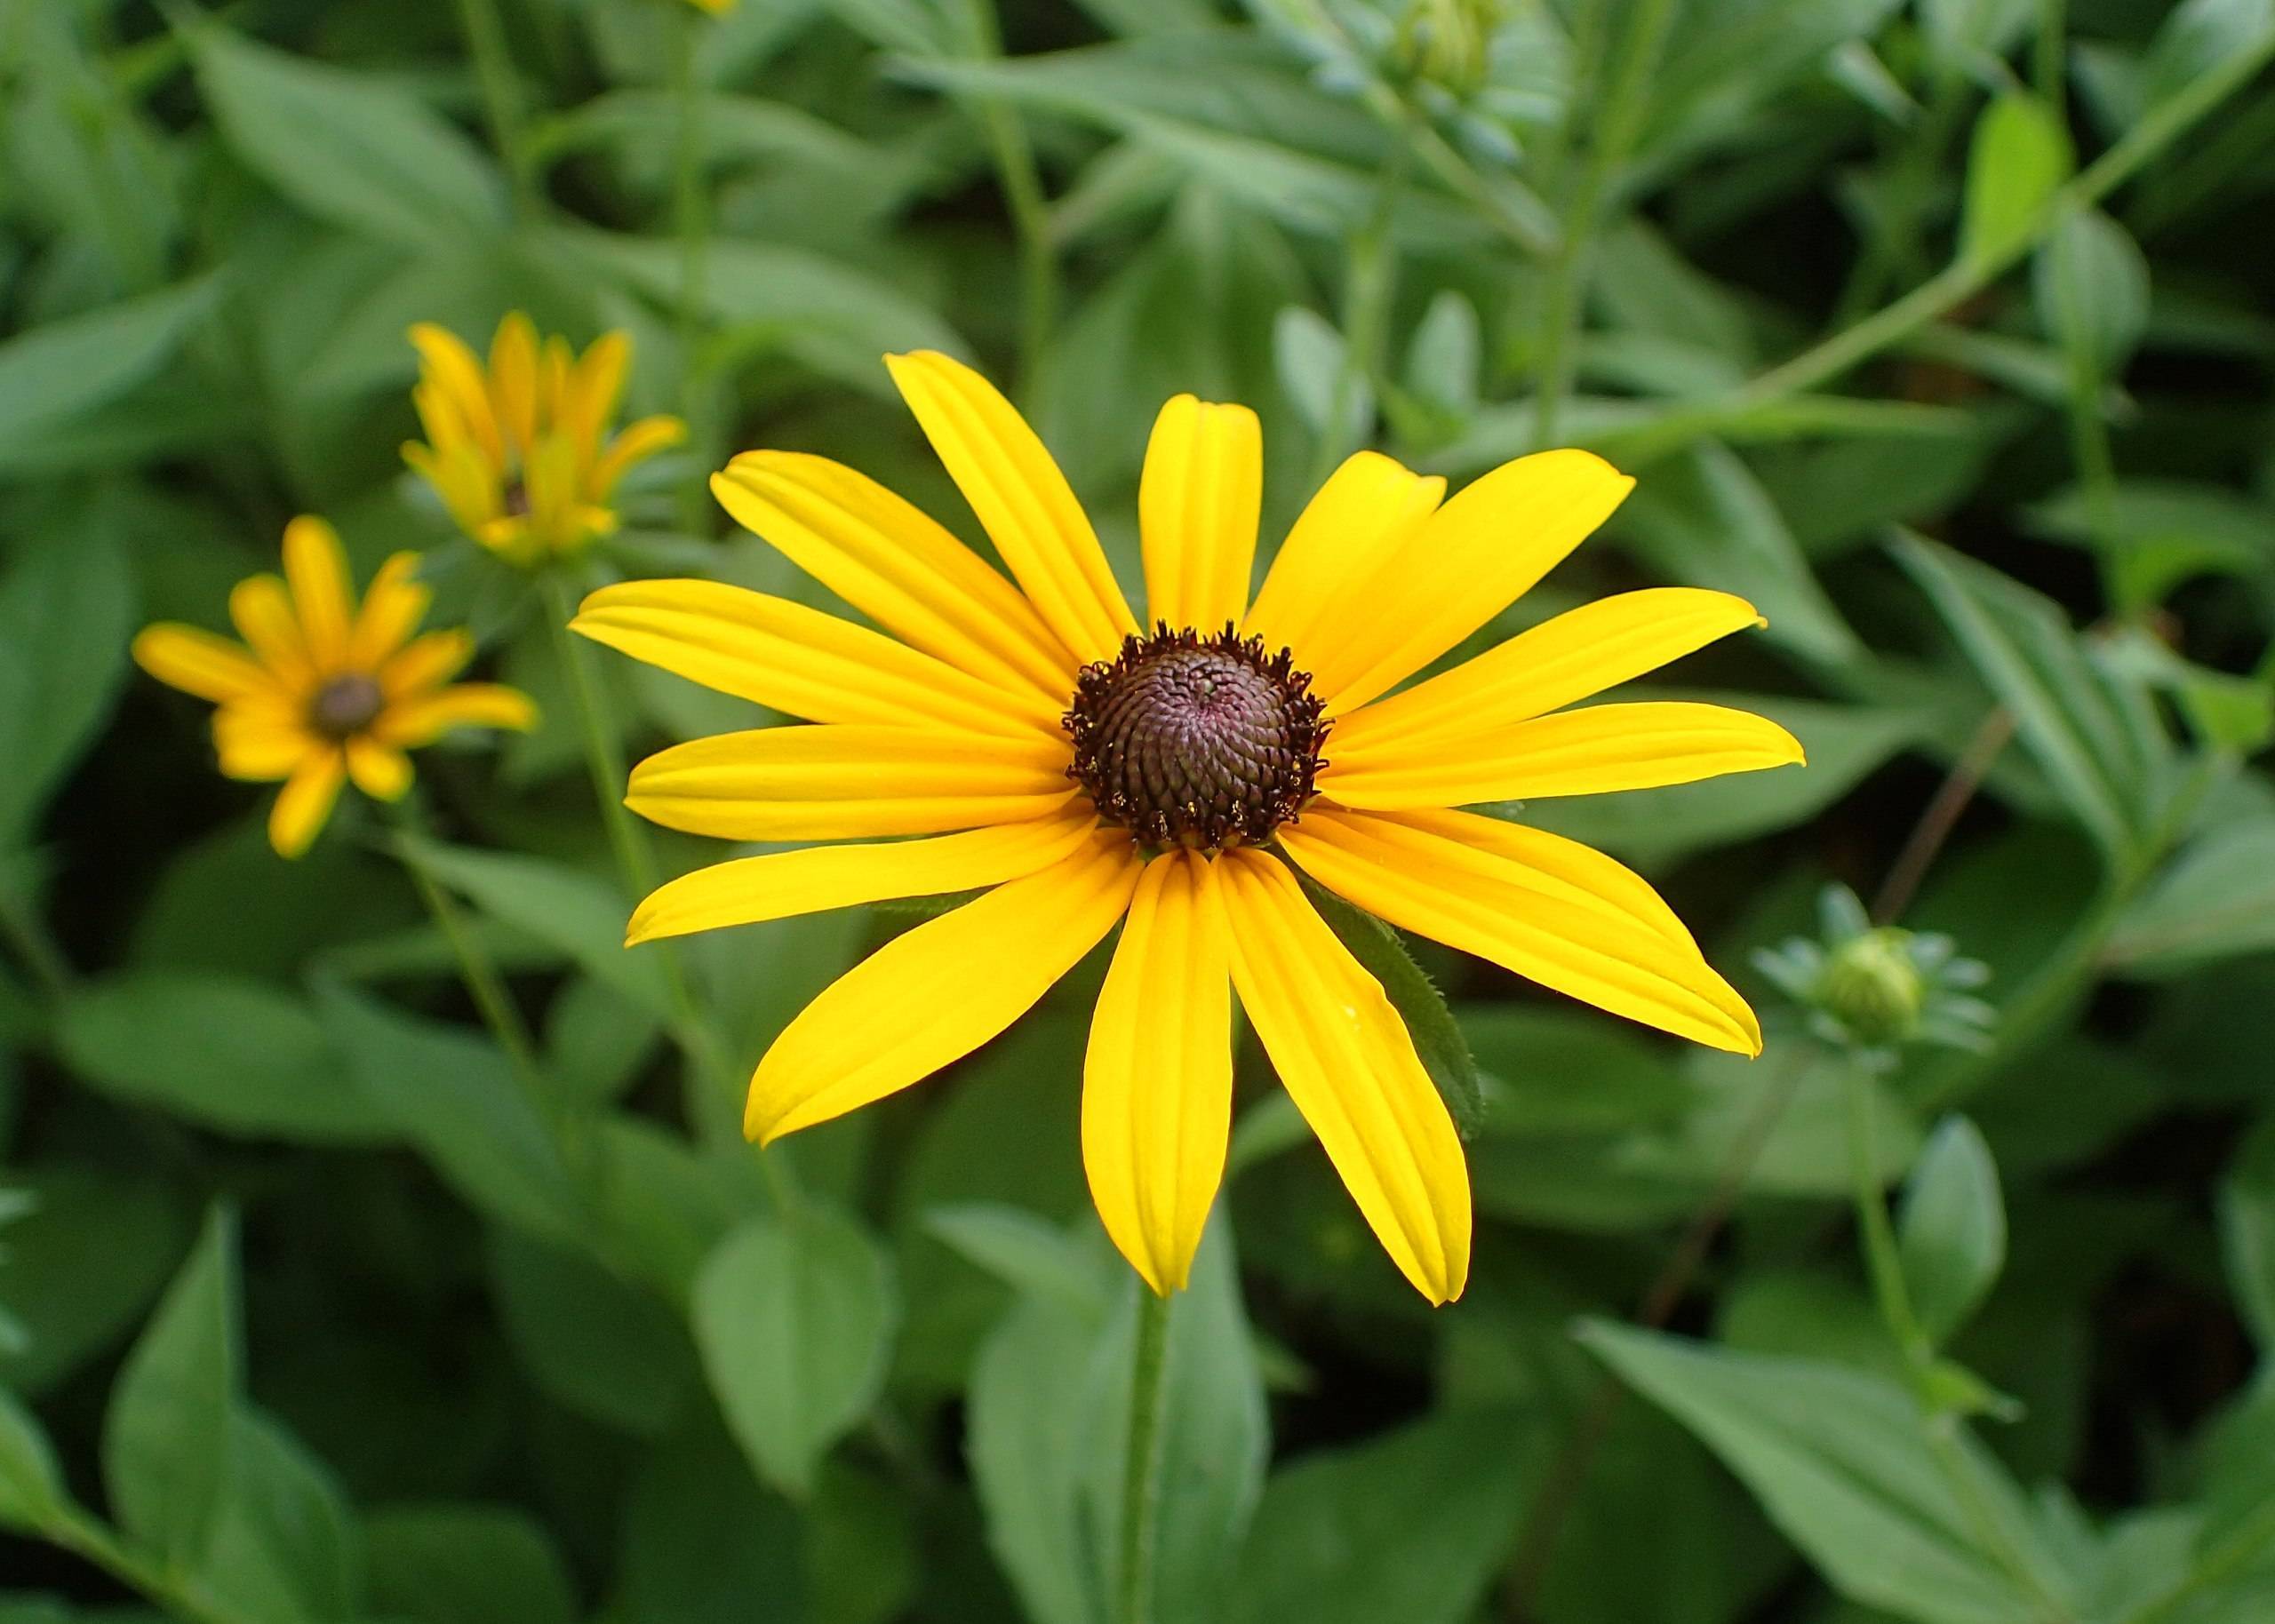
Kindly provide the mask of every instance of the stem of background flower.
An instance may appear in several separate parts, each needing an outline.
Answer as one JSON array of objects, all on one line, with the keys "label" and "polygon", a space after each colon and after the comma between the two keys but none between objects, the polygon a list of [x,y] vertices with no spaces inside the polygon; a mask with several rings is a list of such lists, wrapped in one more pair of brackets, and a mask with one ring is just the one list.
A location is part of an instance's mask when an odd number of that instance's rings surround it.
[{"label": "stem of background flower", "polygon": [[1851,1058],[1842,1067],[1847,1108],[1847,1132],[1853,1198],[1860,1241],[1877,1308],[1884,1323],[1914,1370],[1924,1368],[1934,1359],[1934,1346],[1922,1330],[1912,1308],[1886,1203],[1875,1142],[1871,1075]]},{"label": "stem of background flower", "polygon": [[1153,1624],[1153,1577],[1161,1487],[1161,1427],[1165,1397],[1166,1357],[1171,1301],[1140,1280],[1128,1424],[1116,1604],[1113,1612],[1114,1624]]},{"label": "stem of background flower", "polygon": [[1577,310],[1605,195],[1639,132],[1649,76],[1659,58],[1675,9],[1672,0],[1640,0],[1623,42],[1617,72],[1607,95],[1598,103],[1588,155],[1562,226],[1561,243],[1550,270],[1537,342],[1537,444],[1553,446],[1558,418],[1572,382],[1572,350]]},{"label": "stem of background flower", "polygon": [[[710,220],[705,171],[706,157],[705,105],[708,92],[697,73],[698,46],[706,19],[683,0],[668,0],[675,12],[672,89],[678,115],[674,164],[673,208],[681,259],[675,315],[682,377],[681,414],[697,447],[706,442],[696,432],[705,415],[702,375],[696,355],[706,328]],[[695,458],[696,475],[681,492],[682,521],[689,529],[699,528],[706,513],[705,458]]]},{"label": "stem of background flower", "polygon": [[[564,573],[554,569],[542,575],[542,605],[579,722],[588,771],[625,888],[636,898],[655,890],[659,872],[646,837],[623,800],[629,773],[589,649],[568,626],[576,611]],[[672,1031],[681,1048],[725,1103],[733,1107],[744,1087],[729,1045],[697,993],[675,942],[666,940],[643,945],[659,958],[675,1013]],[[778,1207],[786,1214],[796,1208],[796,1191],[782,1158],[754,1148],[753,1152]],[[706,1109],[694,1114],[706,1134],[719,1112]]]},{"label": "stem of background flower", "polygon": [[1395,144],[1378,171],[1374,203],[1365,226],[1349,240],[1346,260],[1344,327],[1345,346],[1324,421],[1317,434],[1312,469],[1305,489],[1317,490],[1353,447],[1343,432],[1361,380],[1375,376],[1388,321],[1393,276],[1392,224],[1402,180],[1404,147]]},{"label": "stem of background flower", "polygon": [[1908,907],[1934,861],[2016,729],[2015,715],[2000,705],[1988,713],[1921,814],[1895,861],[1891,864],[1871,910],[1875,925],[1892,925]]},{"label": "stem of background flower", "polygon": [[980,117],[1016,233],[1019,254],[1020,313],[1018,391],[1024,404],[1030,402],[1055,320],[1058,299],[1058,264],[1050,208],[1026,130],[1016,113],[1000,102],[990,100],[980,105]]},{"label": "stem of background flower", "polygon": [[509,171],[517,209],[525,215],[533,211],[539,200],[535,172],[530,163],[522,115],[520,92],[501,18],[494,0],[459,0],[459,19],[474,59],[491,136]]},{"label": "stem of background flower", "polygon": [[2033,77],[2036,92],[2058,118],[2063,115],[2065,93],[2066,0],[2039,0],[2038,28],[2033,54]]}]

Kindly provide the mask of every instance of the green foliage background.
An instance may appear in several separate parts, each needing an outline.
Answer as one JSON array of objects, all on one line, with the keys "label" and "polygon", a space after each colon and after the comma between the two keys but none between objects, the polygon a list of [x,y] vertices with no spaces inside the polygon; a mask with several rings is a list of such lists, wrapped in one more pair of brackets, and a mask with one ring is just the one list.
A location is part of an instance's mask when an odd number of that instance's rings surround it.
[{"label": "green foliage background", "polygon": [[[880,354],[929,344],[975,357],[1018,391],[1134,577],[1134,474],[1153,411],[1173,391],[1251,402],[1266,420],[1268,538],[1337,456],[1365,442],[1461,479],[1545,442],[1592,446],[1642,480],[1608,531],[1492,632],[1624,585],[1696,582],[1752,597],[1770,626],[1675,673],[1787,721],[1808,769],[1524,811],[1648,872],[1771,1021],[1756,1064],[1679,1048],[1422,947],[1482,1077],[1477,1275],[1458,1307],[1433,1314],[1397,1279],[1250,1051],[1232,1182],[1171,1334],[1157,1587],[1160,1624],[2252,1623],[2275,1615],[2274,787],[2265,771],[2275,553],[2270,0],[748,0],[718,20],[673,0],[247,0],[212,13],[134,0],[14,0],[0,11],[0,1621],[176,1618],[210,1624],[825,1624],[1108,1618],[1136,1295],[1087,1214],[1074,1124],[1092,964],[1010,1034],[946,1076],[788,1148],[802,1201],[778,1214],[717,1089],[682,1062],[656,963],[615,944],[624,912],[540,604],[461,544],[400,467],[415,319],[482,338],[509,306],[580,338],[621,325],[638,341],[634,404],[690,417],[688,452],[653,465],[603,567],[805,589],[703,495],[702,473],[748,445],[825,450],[971,529],[888,388]],[[428,549],[441,603],[548,712],[530,739],[422,757],[425,852],[542,1034],[545,1098],[519,1091],[403,873],[351,811],[296,865],[266,850],[257,796],[213,776],[201,708],[129,673],[132,630],[161,617],[211,625],[298,511],[332,517],[364,569],[399,545]],[[1872,896],[1945,810],[1957,816],[1904,916],[1991,965],[1991,1051],[1918,1050],[1864,1079],[1745,968],[1749,951],[1803,930],[1828,880]],[[746,1056],[904,914],[856,912],[726,933],[690,955]],[[748,722],[743,708],[610,659],[628,747]],[[1864,1189],[1896,1197],[1874,1283],[1859,1258],[1848,1095],[1865,1106]]]}]

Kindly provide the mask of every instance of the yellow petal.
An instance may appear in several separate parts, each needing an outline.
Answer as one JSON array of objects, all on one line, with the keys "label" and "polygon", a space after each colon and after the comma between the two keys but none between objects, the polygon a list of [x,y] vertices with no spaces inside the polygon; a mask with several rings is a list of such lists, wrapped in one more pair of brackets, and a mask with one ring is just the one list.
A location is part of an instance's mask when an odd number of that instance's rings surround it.
[{"label": "yellow petal", "polygon": [[657,889],[639,905],[628,927],[627,944],[895,898],[943,895],[998,885],[1058,862],[1087,840],[1098,820],[1085,808],[1082,814],[985,827],[927,839],[874,844],[823,846],[738,859],[695,871]]},{"label": "yellow petal", "polygon": [[1002,1031],[1106,935],[1126,906],[1138,878],[1138,864],[1125,833],[1101,829],[1068,857],[904,933],[828,988],[790,1023],[761,1062],[753,1078],[745,1119],[746,1134],[762,1142],[834,1118],[907,1086],[960,1058]]},{"label": "yellow petal", "polygon": [[1206,633],[1238,624],[1245,611],[1256,546],[1262,480],[1261,426],[1253,411],[1241,405],[1205,403],[1182,394],[1163,405],[1149,442],[1141,477],[1139,501],[1148,617],[1176,628],[1193,627]]},{"label": "yellow petal", "polygon": [[264,572],[240,581],[232,590],[228,605],[231,619],[254,655],[286,687],[305,690],[315,682],[315,672],[302,628],[283,579]]},{"label": "yellow petal", "polygon": [[1309,634],[1297,665],[1313,673],[1313,689],[1336,715],[1353,710],[1423,668],[1492,618],[1565,557],[1616,507],[1634,482],[1592,453],[1568,450],[1539,453],[1504,465],[1473,482],[1440,508],[1368,576],[1351,579]]},{"label": "yellow petal", "polygon": [[1421,1064],[1401,1021],[1374,978],[1350,955],[1303,895],[1292,873],[1276,857],[1238,848],[1217,859],[1215,890],[1225,915],[1232,977],[1241,1002],[1288,1091],[1314,1132],[1369,1223],[1402,1273],[1435,1304],[1458,1298],[1466,1282],[1472,1224],[1469,1185],[1461,1147],[1443,1102]]},{"label": "yellow petal", "polygon": [[1184,1288],[1225,1168],[1233,1092],[1231,1000],[1223,910],[1215,899],[1212,865],[1195,852],[1173,852],[1147,864],[1138,883],[1090,1028],[1082,1085],[1082,1130],[1084,1161],[1095,1205],[1114,1245],[1153,1289],[1162,1295]]},{"label": "yellow petal", "polygon": [[724,584],[699,580],[646,580],[606,586],[586,598],[571,628],[619,651],[709,687],[809,720],[905,726],[943,725],[962,730],[1062,735],[1060,712],[1039,697],[1016,703],[994,686],[882,634],[806,606]]},{"label": "yellow petal", "polygon": [[1382,739],[1364,752],[1344,749],[1337,738],[1319,780],[1321,792],[1345,806],[1378,810],[1401,810],[1655,787],[1802,762],[1803,749],[1784,728],[1764,718],[1720,705],[1680,702],[1601,705],[1537,718],[1488,733],[1409,745],[1402,740]]},{"label": "yellow petal", "polygon": [[272,705],[256,704],[251,705],[225,705],[215,712],[212,726],[221,772],[230,778],[257,782],[276,781],[288,777],[306,758],[330,747],[311,736],[296,720]]},{"label": "yellow petal", "polygon": [[[457,427],[474,442],[491,466],[501,467],[506,464],[505,446],[490,400],[487,379],[481,364],[468,346],[454,334],[431,322],[411,326],[408,336],[420,356],[424,376],[455,418]],[[445,449],[441,440],[433,442],[438,453]]]},{"label": "yellow petal", "polygon": [[1616,594],[1555,617],[1460,665],[1342,718],[1333,734],[1338,757],[1364,757],[1376,751],[1418,748],[1428,742],[1465,738],[1539,716],[1648,673],[1761,619],[1744,599],[1716,592],[1674,586]]},{"label": "yellow petal", "polygon": [[[623,330],[612,330],[592,343],[570,370],[562,386],[559,416],[563,426],[571,433],[588,459],[595,453],[603,430],[615,415],[631,355],[631,340]],[[649,419],[670,423],[675,432],[681,428],[676,419]]]},{"label": "yellow petal", "polygon": [[933,447],[1013,575],[1062,643],[1083,662],[1112,657],[1124,638],[1138,630],[1091,526],[1054,459],[1010,402],[978,372],[938,352],[923,351],[886,358],[893,378]]},{"label": "yellow petal", "polygon": [[178,623],[158,623],[143,629],[135,638],[131,649],[135,662],[156,680],[202,698],[223,704],[273,690],[276,680],[240,644],[202,629]]},{"label": "yellow petal", "polygon": [[635,465],[686,439],[686,428],[681,418],[665,414],[640,418],[614,436],[592,466],[585,493],[595,501],[605,501],[626,473]]},{"label": "yellow petal", "polygon": [[1760,1025],[1743,999],[1706,963],[1687,932],[1645,881],[1606,856],[1548,832],[1473,815],[1446,811],[1385,815],[1318,809],[1281,832],[1286,850],[1313,879],[1384,919],[1487,959],[1545,986],[1619,1015],[1718,1048],[1752,1055],[1760,1050]]},{"label": "yellow petal", "polygon": [[430,590],[415,581],[419,561],[417,554],[404,551],[390,556],[379,569],[367,590],[351,636],[349,661],[356,670],[375,671],[409,640],[424,617],[431,599]]},{"label": "yellow petal", "polygon": [[509,444],[526,452],[537,442],[538,344],[534,325],[523,312],[510,312],[500,322],[493,337],[489,362],[491,400]]},{"label": "yellow petal", "polygon": [[565,338],[557,335],[548,336],[539,348],[537,413],[539,423],[566,426],[563,410],[568,397],[574,355]]},{"label": "yellow petal", "polygon": [[756,451],[738,456],[711,483],[714,493],[730,514],[842,598],[912,645],[1011,692],[1030,692],[1063,707],[1071,696],[1080,665],[1013,586],[925,513],[865,476],[824,458],[794,453]]},{"label": "yellow petal", "polygon": [[412,641],[379,666],[378,678],[383,690],[389,697],[406,697],[450,680],[472,658],[475,646],[472,633],[460,627],[425,633]]},{"label": "yellow petal", "polygon": [[535,725],[538,711],[530,697],[517,689],[499,684],[475,683],[457,685],[421,693],[387,705],[370,729],[374,739],[401,749],[419,748],[457,728],[525,730]]},{"label": "yellow petal", "polygon": [[354,613],[354,597],[345,554],[336,531],[324,520],[304,514],[289,522],[283,538],[284,571],[308,657],[321,674],[339,671],[347,661],[349,631]]},{"label": "yellow petal", "polygon": [[304,758],[278,794],[268,820],[268,832],[273,848],[283,857],[296,858],[304,853],[329,816],[346,774],[343,755],[337,748],[324,748]]},{"label": "yellow petal", "polygon": [[1417,475],[1386,456],[1362,450],[1345,460],[1313,497],[1282,543],[1241,628],[1245,634],[1263,637],[1269,653],[1286,647],[1295,651],[1298,668],[1311,669],[1307,652],[1313,631],[1349,592],[1397,550],[1436,509],[1446,486],[1442,477]]},{"label": "yellow petal", "polygon": [[358,788],[365,794],[385,802],[397,800],[410,789],[413,775],[411,761],[401,751],[364,735],[350,738],[344,746],[347,770]]},{"label": "yellow petal", "polygon": [[766,728],[703,738],[668,749],[634,768],[627,804],[650,820],[690,832],[744,840],[825,840],[938,832],[1047,816],[1067,804],[1075,792],[1066,776],[1071,754],[1066,741],[855,725],[818,724]]}]

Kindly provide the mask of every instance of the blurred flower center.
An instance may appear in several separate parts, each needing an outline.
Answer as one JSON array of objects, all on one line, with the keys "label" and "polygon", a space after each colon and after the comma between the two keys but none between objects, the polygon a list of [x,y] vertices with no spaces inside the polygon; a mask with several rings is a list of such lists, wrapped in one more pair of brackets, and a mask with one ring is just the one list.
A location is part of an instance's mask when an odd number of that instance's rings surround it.
[{"label": "blurred flower center", "polygon": [[1103,816],[1127,827],[1143,845],[1214,849],[1264,842],[1311,798],[1326,733],[1321,702],[1309,694],[1310,673],[1296,671],[1285,649],[1267,658],[1260,639],[1240,640],[1231,628],[1205,637],[1190,629],[1172,632],[1164,623],[1151,636],[1127,638],[1116,659],[1087,666],[1064,723],[1075,745],[1072,775],[1088,792]]},{"label": "blurred flower center", "polygon": [[366,728],[376,718],[384,705],[384,696],[377,681],[367,674],[351,673],[331,678],[318,689],[309,705],[308,720],[315,730],[333,739],[344,739]]}]

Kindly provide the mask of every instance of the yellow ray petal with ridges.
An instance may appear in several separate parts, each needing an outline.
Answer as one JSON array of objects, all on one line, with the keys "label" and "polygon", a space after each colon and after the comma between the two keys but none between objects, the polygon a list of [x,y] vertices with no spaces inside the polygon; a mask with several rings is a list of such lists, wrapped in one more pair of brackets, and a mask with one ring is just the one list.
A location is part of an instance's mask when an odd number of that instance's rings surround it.
[{"label": "yellow ray petal with ridges", "polygon": [[410,788],[414,775],[409,758],[401,751],[366,735],[350,738],[344,746],[347,768],[353,781],[364,794],[384,801],[398,800]]},{"label": "yellow ray petal with ridges", "polygon": [[1047,816],[1067,804],[1076,792],[1066,776],[1070,752],[1064,740],[846,724],[774,727],[699,739],[666,750],[633,768],[627,804],[643,816],[671,828],[737,840],[828,840],[932,833]]},{"label": "yellow ray petal with ridges", "polygon": [[402,749],[419,748],[458,727],[524,731],[534,726],[539,713],[532,700],[520,690],[499,684],[470,683],[434,689],[390,704],[370,728],[374,739]]},{"label": "yellow ray petal with ridges", "polygon": [[1314,880],[1386,921],[1482,958],[1538,983],[1619,1015],[1717,1048],[1752,1055],[1760,1050],[1760,1025],[1743,999],[1715,972],[1648,884],[1607,856],[1543,832],[1455,811],[1385,815],[1319,809],[1281,833],[1286,850]]},{"label": "yellow ray petal with ridges", "polygon": [[300,515],[287,524],[283,545],[284,573],[310,659],[321,675],[337,672],[346,664],[355,600],[345,553],[336,531],[327,521],[311,515]]},{"label": "yellow ray petal with ridges", "polygon": [[1262,482],[1262,436],[1257,415],[1245,406],[1204,402],[1182,394],[1162,406],[1148,443],[1140,482],[1139,506],[1148,619],[1209,633],[1239,622],[1245,612],[1257,541]]},{"label": "yellow ray petal with ridges", "polygon": [[891,899],[949,894],[997,885],[1054,864],[1084,843],[1098,822],[1085,808],[1081,813],[979,828],[931,838],[869,844],[820,846],[732,860],[693,872],[662,886],[642,902],[630,921],[626,944]]},{"label": "yellow ray petal with ridges", "polygon": [[1732,633],[1764,623],[1752,604],[1729,593],[1676,586],[1618,593],[1565,612],[1454,668],[1342,717],[1334,733],[1337,755],[1345,757],[1418,751],[1439,740],[1462,739],[1542,715],[1658,669]]},{"label": "yellow ray petal with ridges", "polygon": [[[487,374],[471,349],[455,334],[434,323],[420,322],[409,329],[409,338],[420,356],[425,375],[455,418],[458,428],[471,439],[493,468],[503,468],[507,460],[504,442],[490,398]],[[437,451],[444,450],[440,442],[435,442]]]},{"label": "yellow ray petal with ridges", "polygon": [[606,586],[586,598],[571,629],[621,652],[709,687],[808,720],[904,726],[941,725],[962,730],[1062,736],[1060,712],[1039,696],[1015,700],[993,685],[883,634],[810,607],[725,584],[701,580],[646,580]]},{"label": "yellow ray petal with ridges", "polygon": [[1223,909],[1213,896],[1213,865],[1195,852],[1173,852],[1148,863],[1138,882],[1090,1027],[1082,1084],[1082,1134],[1084,1162],[1095,1205],[1117,1248],[1157,1294],[1184,1289],[1225,1167],[1233,1095],[1231,993]]},{"label": "yellow ray petal with ridges", "polygon": [[131,655],[150,676],[180,690],[220,705],[275,689],[276,680],[239,643],[199,628],[178,623],[157,623],[143,629],[133,640]]},{"label": "yellow ray petal with ridges", "polygon": [[244,781],[270,782],[288,778],[305,759],[331,746],[314,737],[295,720],[271,705],[226,705],[215,712],[212,724],[220,770],[226,776]]},{"label": "yellow ray petal with ridges", "polygon": [[1321,792],[1344,805],[1372,810],[1404,810],[1657,787],[1803,762],[1803,748],[1784,728],[1768,719],[1725,706],[1687,702],[1641,702],[1596,705],[1537,718],[1457,741],[1439,740],[1409,749],[1385,740],[1364,754],[1336,745],[1318,780]]},{"label": "yellow ray petal with ridges", "polygon": [[1354,710],[1430,664],[1498,614],[1567,555],[1611,513],[1634,482],[1591,452],[1561,449],[1522,458],[1488,473],[1448,500],[1368,577],[1353,578],[1311,631],[1297,664],[1314,673],[1313,688],[1335,715]]},{"label": "yellow ray petal with ridges", "polygon": [[1062,706],[1072,694],[1080,664],[1013,585],[934,521],[901,498],[845,466],[805,454],[755,450],[739,455],[711,482],[714,493],[731,515],[850,604],[909,643],[1012,692],[1028,689]]},{"label": "yellow ray petal with ridges", "polygon": [[357,670],[373,673],[414,634],[432,600],[429,589],[415,581],[419,561],[418,554],[403,551],[386,559],[367,589],[350,638],[350,665]]},{"label": "yellow ray petal with ridges", "polygon": [[328,747],[306,756],[278,793],[268,819],[268,833],[272,847],[281,856],[295,859],[306,851],[328,818],[346,774],[345,760],[339,749]]},{"label": "yellow ray petal with ridges", "polygon": [[1082,662],[1108,658],[1138,626],[1087,517],[1055,461],[1016,409],[980,373],[936,351],[886,357],[892,378],[929,440],[1016,579],[1058,639]]},{"label": "yellow ray petal with ridges", "polygon": [[1305,506],[1281,546],[1241,628],[1244,634],[1262,637],[1269,652],[1289,647],[1300,669],[1312,668],[1306,651],[1313,632],[1357,583],[1365,580],[1418,529],[1442,500],[1446,482],[1441,477],[1419,475],[1377,451],[1360,451],[1342,463]]},{"label": "yellow ray petal with ridges", "polygon": [[260,663],[268,668],[281,685],[303,691],[313,687],[316,677],[304,633],[284,580],[265,571],[241,580],[232,588],[228,607],[232,622]]},{"label": "yellow ray petal with ridges", "polygon": [[746,1134],[762,1142],[845,1113],[917,1081],[972,1051],[1009,1027],[1106,935],[1124,912],[1140,868],[1126,834],[1098,830],[1073,854],[1047,868],[995,888],[970,904],[902,934],[833,984],[793,1020],[762,1060],[753,1078],[745,1118]]},{"label": "yellow ray petal with ridges", "polygon": [[1458,1298],[1467,1279],[1472,1224],[1470,1190],[1462,1150],[1445,1105],[1418,1060],[1408,1032],[1377,983],[1351,955],[1311,905],[1285,864],[1264,852],[1237,848],[1217,859],[1215,892],[1224,909],[1233,982],[1247,1014],[1282,1081],[1392,1259],[1414,1286],[1435,1304]]}]

